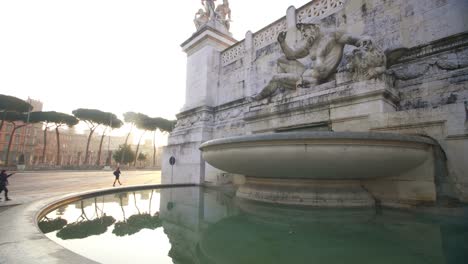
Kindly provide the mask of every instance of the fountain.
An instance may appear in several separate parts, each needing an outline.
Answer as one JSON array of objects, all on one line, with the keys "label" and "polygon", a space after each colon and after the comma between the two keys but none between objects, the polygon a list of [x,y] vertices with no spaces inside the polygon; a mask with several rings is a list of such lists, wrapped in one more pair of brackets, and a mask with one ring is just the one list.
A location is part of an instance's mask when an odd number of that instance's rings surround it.
[{"label": "fountain", "polygon": [[[452,16],[434,0],[427,7],[439,20],[451,23],[434,23],[419,5],[403,1],[391,6],[381,1],[335,0],[324,1],[313,0],[298,8],[288,7],[285,15],[257,32],[247,32],[242,41],[233,39],[228,26],[221,30],[209,24],[209,19],[202,10],[197,16],[195,33],[181,45],[187,56],[187,80],[185,104],[177,117],[177,124],[170,136],[163,155],[162,183],[193,183],[199,185],[218,186],[231,184],[237,188],[237,197],[272,203],[329,207],[371,207],[376,204],[396,208],[440,204],[446,201],[468,202],[468,165],[465,161],[468,150],[468,109],[466,84],[468,31],[465,25],[452,17],[462,17],[462,10],[467,10],[468,5],[459,1],[449,7],[456,13]],[[404,17],[394,10],[410,10]],[[410,26],[415,19],[421,23],[415,29]],[[168,163],[171,156],[178,161],[174,166]]]},{"label": "fountain", "polygon": [[299,132],[282,133],[252,135],[212,140],[204,143],[200,147],[204,159],[213,166],[224,171],[246,176],[246,183],[239,188],[237,192],[238,197],[259,201],[283,204],[309,205],[323,207],[350,207],[373,206],[375,201],[371,194],[366,191],[363,181],[384,177],[398,177],[424,164],[432,155],[432,147],[435,143],[430,139],[422,137],[384,133],[352,132]]}]

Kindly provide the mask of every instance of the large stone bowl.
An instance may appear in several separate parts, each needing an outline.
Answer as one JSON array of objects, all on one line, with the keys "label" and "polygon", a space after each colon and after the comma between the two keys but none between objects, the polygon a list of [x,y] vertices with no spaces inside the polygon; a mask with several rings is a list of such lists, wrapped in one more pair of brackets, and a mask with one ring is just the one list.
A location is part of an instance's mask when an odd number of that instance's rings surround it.
[{"label": "large stone bowl", "polygon": [[246,176],[248,182],[238,190],[237,196],[260,201],[288,204],[301,204],[332,207],[343,206],[349,207],[356,206],[368,206],[374,204],[372,197],[361,187],[360,180],[382,177],[399,176],[421,165],[433,155],[432,150],[435,141],[425,137],[386,133],[362,132],[289,132],[287,133],[263,134],[217,139],[203,143],[200,147],[203,157],[210,165],[227,172]]},{"label": "large stone bowl", "polygon": [[211,165],[224,171],[253,177],[285,179],[289,178],[316,179],[357,179],[394,176],[402,173],[420,165],[431,155],[430,148],[434,143],[431,139],[424,137],[384,133],[336,132],[307,132],[303,133],[284,133],[253,135],[212,140],[204,143],[200,147],[204,159]]}]

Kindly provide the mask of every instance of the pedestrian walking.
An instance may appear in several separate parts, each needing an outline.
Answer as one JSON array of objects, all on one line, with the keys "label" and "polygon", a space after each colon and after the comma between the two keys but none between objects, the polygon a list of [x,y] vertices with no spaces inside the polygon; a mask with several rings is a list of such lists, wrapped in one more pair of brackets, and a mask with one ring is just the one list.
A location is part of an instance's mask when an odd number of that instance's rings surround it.
[{"label": "pedestrian walking", "polygon": [[3,190],[5,193],[5,200],[7,201],[11,200],[8,196],[8,187],[7,189],[8,182],[8,178],[13,175],[14,175],[14,173],[8,174],[7,175],[6,170],[1,170],[0,175],[0,194]]},{"label": "pedestrian walking", "polygon": [[117,167],[117,168],[113,173],[115,177],[114,184],[113,182],[113,187],[115,187],[115,183],[117,182],[121,185],[122,185],[119,179],[121,172],[119,167]]}]

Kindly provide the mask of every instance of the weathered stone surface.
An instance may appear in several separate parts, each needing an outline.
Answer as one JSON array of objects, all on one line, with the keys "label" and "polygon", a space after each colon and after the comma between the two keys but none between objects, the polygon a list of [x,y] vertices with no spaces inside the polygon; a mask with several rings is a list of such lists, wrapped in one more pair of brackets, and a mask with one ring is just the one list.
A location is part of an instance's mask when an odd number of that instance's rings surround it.
[{"label": "weathered stone surface", "polygon": [[[441,178],[437,169],[432,174],[428,168],[412,174],[368,183],[372,194],[379,197],[388,205],[411,205],[424,201],[432,201],[444,190],[453,189],[457,199],[468,201],[468,170],[463,159],[468,153],[468,59],[468,21],[465,17],[468,12],[468,2],[463,0],[426,0],[423,4],[418,0],[337,0],[333,1],[312,1],[299,9],[289,8],[284,17],[255,33],[248,32],[245,39],[238,43],[214,30],[202,29],[183,44],[188,56],[186,104],[182,114],[178,116],[178,124],[169,140],[168,151],[180,161],[176,166],[185,176],[179,180],[200,183],[232,180],[223,172],[204,163],[198,150],[192,150],[208,139],[258,133],[323,129],[337,131],[376,131],[425,135],[436,139],[447,156],[447,172],[440,186],[433,184]],[[343,69],[349,61],[341,60],[340,72],[332,76],[330,81],[304,89],[289,89],[282,85],[270,98],[250,103],[247,98],[261,91],[275,75],[278,59],[284,55],[277,41],[280,32],[287,32],[285,42],[294,47],[299,36],[295,27],[296,23],[316,23],[323,27],[342,30],[356,36],[368,35],[385,54],[397,54],[399,58],[393,58],[383,78],[359,82]],[[315,67],[309,58],[297,60],[307,68]],[[350,46],[346,46],[343,51],[352,52]],[[210,106],[202,111],[201,106]]]}]

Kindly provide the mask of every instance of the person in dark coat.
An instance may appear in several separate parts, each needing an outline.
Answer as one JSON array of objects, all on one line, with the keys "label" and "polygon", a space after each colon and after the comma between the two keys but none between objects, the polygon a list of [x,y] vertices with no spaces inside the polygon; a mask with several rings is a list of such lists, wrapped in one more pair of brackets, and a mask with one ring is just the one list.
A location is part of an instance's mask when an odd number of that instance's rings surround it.
[{"label": "person in dark coat", "polygon": [[113,187],[115,187],[115,183],[117,182],[121,185],[122,185],[119,179],[121,172],[118,166],[117,168],[113,173],[115,177],[114,184],[113,182]]},{"label": "person in dark coat", "polygon": [[14,174],[15,173],[8,174],[7,175],[6,170],[1,170],[0,175],[0,194],[3,190],[5,193],[5,200],[7,201],[12,200],[8,198],[8,190],[6,186],[8,185],[8,178]]}]

